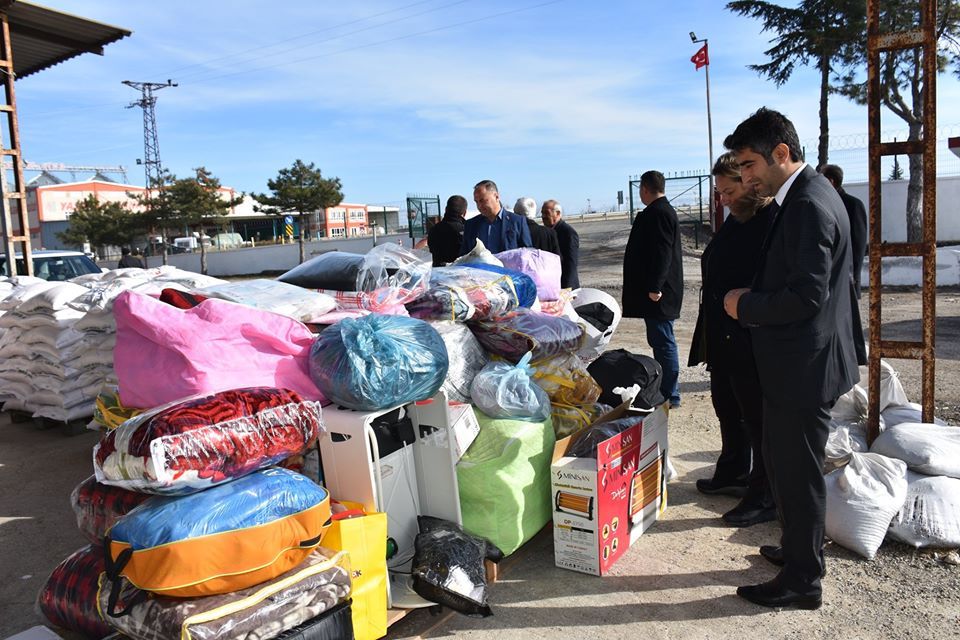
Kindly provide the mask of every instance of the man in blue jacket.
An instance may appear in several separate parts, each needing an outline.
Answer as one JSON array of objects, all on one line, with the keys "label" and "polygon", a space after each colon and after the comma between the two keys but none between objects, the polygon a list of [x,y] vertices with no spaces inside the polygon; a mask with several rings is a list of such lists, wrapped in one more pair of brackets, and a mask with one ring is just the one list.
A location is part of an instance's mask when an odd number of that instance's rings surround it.
[{"label": "man in blue jacket", "polygon": [[532,242],[528,226],[524,218],[504,209],[501,203],[497,186],[492,180],[483,180],[474,187],[474,200],[481,215],[465,221],[460,255],[464,255],[473,249],[478,239],[493,253],[523,247],[532,247]]}]

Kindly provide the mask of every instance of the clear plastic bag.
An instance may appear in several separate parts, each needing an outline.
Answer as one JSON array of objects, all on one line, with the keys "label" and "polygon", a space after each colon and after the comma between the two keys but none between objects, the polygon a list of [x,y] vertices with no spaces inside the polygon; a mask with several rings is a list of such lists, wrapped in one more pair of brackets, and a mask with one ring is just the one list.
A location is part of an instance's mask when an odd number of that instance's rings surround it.
[{"label": "clear plastic bag", "polygon": [[598,402],[577,406],[555,403],[551,404],[551,413],[554,432],[558,440],[571,435],[589,426],[601,416],[612,410],[611,406]]},{"label": "clear plastic bag", "polygon": [[518,362],[525,353],[532,352],[533,362],[538,362],[563,354],[575,353],[581,346],[583,331],[581,326],[565,318],[550,316],[524,308],[519,308],[486,320],[475,319],[468,325],[488,352],[502,357],[512,362]]},{"label": "clear plastic bag", "polygon": [[532,370],[529,365],[530,357],[529,352],[515,365],[504,362],[491,362],[476,376],[471,386],[471,396],[474,404],[487,415],[493,418],[509,418],[534,422],[544,422],[550,417],[550,400],[546,393],[532,379]]},{"label": "clear plastic bag", "polygon": [[513,283],[518,299],[519,306],[529,308],[537,301],[537,289],[533,279],[528,275],[520,271],[483,263],[475,263],[466,266],[470,268],[477,269],[510,277]]},{"label": "clear plastic bag", "polygon": [[94,544],[102,544],[103,537],[110,528],[126,514],[150,497],[148,494],[130,491],[96,482],[96,475],[92,475],[73,489],[70,498],[80,532]]},{"label": "clear plastic bag", "polygon": [[197,396],[165,405],[130,419],[104,436],[94,449],[94,466],[98,482],[142,492],[177,495],[196,492],[240,477],[306,451],[323,430],[320,403],[302,400],[295,392],[281,389],[258,387]]},{"label": "clear plastic bag", "polygon": [[447,392],[448,400],[466,403],[471,403],[470,387],[475,377],[488,363],[488,357],[474,336],[464,324],[450,321],[429,321],[438,332],[446,345],[449,363],[448,372],[442,388]]},{"label": "clear plastic bag", "polygon": [[429,286],[432,261],[422,259],[410,250],[398,245],[389,243],[376,246],[367,253],[357,274],[355,291],[367,293],[362,298],[363,308],[374,312],[383,311],[412,301],[421,296]]},{"label": "clear plastic bag", "polygon": [[36,609],[45,620],[55,627],[79,633],[88,638],[104,638],[114,631],[102,618],[98,609],[97,596],[98,580],[104,569],[104,557],[101,545],[88,545],[68,556],[55,568],[39,593],[36,603]]},{"label": "clear plastic bag", "polygon": [[557,403],[569,405],[582,405],[597,402],[602,390],[586,369],[584,364],[577,355],[569,354],[541,361],[533,365],[533,379],[548,395],[552,403]]},{"label": "clear plastic bag", "polygon": [[[111,623],[127,636],[141,640],[164,640],[170,638],[191,638],[195,640],[217,640],[225,638],[270,638],[321,615],[349,597],[351,592],[349,561],[345,552],[336,552],[320,547],[310,554],[304,562],[269,581],[231,593],[194,598],[153,597],[131,607],[128,614],[111,619]],[[98,598],[103,611],[109,607],[109,589],[101,588]],[[123,595],[128,597],[136,591],[124,579]]]},{"label": "clear plastic bag", "polygon": [[487,319],[507,312],[518,307],[519,301],[512,280],[507,276],[488,272],[463,266],[437,267],[431,271],[430,288],[416,299],[405,306],[412,317],[424,319],[449,320],[462,322],[473,319]]},{"label": "clear plastic bag", "polygon": [[317,338],[310,352],[309,367],[311,378],[329,399],[341,406],[362,411],[375,411],[431,397],[438,391],[447,375],[449,362],[446,347],[438,332],[426,322],[408,317],[372,314],[355,320],[345,319],[325,329]]},{"label": "clear plastic bag", "polygon": [[489,541],[466,533],[455,523],[438,518],[426,516],[418,516],[420,533],[416,536],[412,571],[414,591],[422,597],[469,616],[486,617],[492,614],[487,602],[485,558],[498,563],[503,557],[502,551]]},{"label": "clear plastic bag", "polygon": [[198,292],[204,296],[217,298],[286,316],[302,322],[313,322],[336,308],[337,304],[336,300],[330,296],[275,280],[255,279],[228,283],[202,289]]}]

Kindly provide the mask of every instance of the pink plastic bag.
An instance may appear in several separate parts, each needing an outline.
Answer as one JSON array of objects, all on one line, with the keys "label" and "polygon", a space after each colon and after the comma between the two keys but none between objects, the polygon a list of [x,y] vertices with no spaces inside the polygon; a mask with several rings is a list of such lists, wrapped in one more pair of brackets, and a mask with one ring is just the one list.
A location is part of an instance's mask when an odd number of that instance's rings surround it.
[{"label": "pink plastic bag", "polygon": [[210,299],[191,309],[182,310],[129,290],[116,297],[113,310],[117,327],[114,367],[119,383],[121,402],[128,407],[151,408],[197,394],[213,393],[241,387],[263,386],[291,389],[306,399],[328,403],[309,377],[307,360],[314,337],[305,325],[288,317],[220,300]]},{"label": "pink plastic bag", "polygon": [[538,297],[541,302],[559,300],[561,288],[560,280],[561,272],[561,263],[559,255],[547,251],[530,248],[518,248],[496,254],[497,258],[503,262],[503,266],[509,269],[522,272],[532,278],[536,284]]}]

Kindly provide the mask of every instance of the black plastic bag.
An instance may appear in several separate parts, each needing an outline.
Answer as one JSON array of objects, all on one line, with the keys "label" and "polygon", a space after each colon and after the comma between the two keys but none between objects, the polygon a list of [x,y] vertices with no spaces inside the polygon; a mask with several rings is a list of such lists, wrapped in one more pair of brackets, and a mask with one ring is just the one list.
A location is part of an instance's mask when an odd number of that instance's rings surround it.
[{"label": "black plastic bag", "polygon": [[598,445],[602,442],[624,431],[642,421],[644,416],[631,416],[614,420],[590,427],[571,445],[566,454],[567,456],[583,458],[596,458]]},{"label": "black plastic bag", "polygon": [[665,399],[660,391],[662,372],[661,366],[650,356],[632,353],[624,349],[604,351],[600,357],[588,366],[587,370],[603,390],[599,398],[600,402],[617,407],[622,401],[619,395],[613,393],[613,389],[617,387],[629,388],[636,383],[641,389],[632,406],[644,409],[654,408],[663,403]]},{"label": "black plastic bag", "polygon": [[484,559],[499,562],[503,557],[502,551],[489,541],[466,533],[455,523],[443,519],[427,516],[418,516],[419,532],[415,541],[415,552],[412,566],[413,590],[422,597],[472,617],[485,617],[493,615],[487,603],[487,589]]}]

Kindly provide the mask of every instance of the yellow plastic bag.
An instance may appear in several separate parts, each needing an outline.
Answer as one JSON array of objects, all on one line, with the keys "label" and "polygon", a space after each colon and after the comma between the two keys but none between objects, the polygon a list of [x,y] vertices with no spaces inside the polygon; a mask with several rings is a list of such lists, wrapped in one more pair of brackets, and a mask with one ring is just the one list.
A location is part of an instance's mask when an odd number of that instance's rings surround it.
[{"label": "yellow plastic bag", "polygon": [[548,395],[552,403],[556,403],[568,405],[584,405],[596,402],[602,391],[600,387],[589,373],[580,358],[575,355],[563,355],[531,364],[534,370],[533,379]]},{"label": "yellow plastic bag", "polygon": [[387,515],[383,513],[364,514],[362,504],[340,501],[349,511],[334,514],[332,524],[322,541],[325,547],[335,550],[348,552],[350,559],[352,586],[352,616],[355,640],[375,640],[386,635],[387,629]]}]

